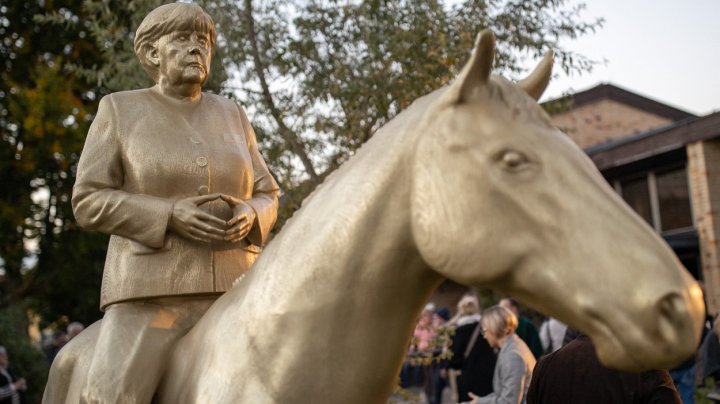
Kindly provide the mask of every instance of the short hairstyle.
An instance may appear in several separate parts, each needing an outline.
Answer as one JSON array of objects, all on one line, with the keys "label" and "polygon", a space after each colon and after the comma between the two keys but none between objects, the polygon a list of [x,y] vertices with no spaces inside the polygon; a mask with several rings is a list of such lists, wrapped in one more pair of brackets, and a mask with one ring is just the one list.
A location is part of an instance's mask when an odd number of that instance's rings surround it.
[{"label": "short hairstyle", "polygon": [[84,326],[82,323],[78,322],[72,322],[67,326],[67,330],[66,328],[68,334],[76,334],[84,330]]},{"label": "short hairstyle", "polygon": [[469,295],[464,295],[460,300],[457,305],[459,315],[470,315],[479,314],[480,308],[478,300],[475,296]]},{"label": "short hairstyle", "polygon": [[500,301],[506,301],[509,305],[517,310],[519,310],[519,303],[514,299],[510,297],[505,297],[507,298],[504,298]]},{"label": "short hairstyle", "polygon": [[517,329],[518,323],[517,316],[508,309],[499,305],[495,305],[483,311],[481,319],[481,326],[489,333],[497,338],[501,338],[511,334]]},{"label": "short hairstyle", "polygon": [[169,33],[186,30],[204,32],[209,35],[211,48],[214,48],[216,41],[216,32],[214,23],[210,16],[198,5],[189,3],[170,3],[158,7],[151,11],[142,21],[136,32],[134,42],[134,49],[144,69],[157,84],[159,77],[158,68],[147,59],[147,54],[161,37]]}]

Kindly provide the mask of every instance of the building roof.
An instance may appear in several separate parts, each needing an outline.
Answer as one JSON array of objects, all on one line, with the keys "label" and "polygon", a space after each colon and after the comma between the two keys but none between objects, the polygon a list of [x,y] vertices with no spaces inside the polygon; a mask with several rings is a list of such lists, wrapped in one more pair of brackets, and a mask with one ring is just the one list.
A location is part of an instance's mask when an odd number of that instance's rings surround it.
[{"label": "building roof", "polygon": [[559,98],[560,99],[548,101],[549,102],[563,101],[561,102],[571,101],[570,109],[578,107],[602,100],[611,100],[675,121],[696,117],[696,116],[690,113],[640,95],[611,84],[603,83],[592,88]]},{"label": "building roof", "polygon": [[635,135],[624,137],[586,148],[585,150],[600,171],[631,163],[681,148],[690,143],[715,138],[720,138],[720,111],[701,117],[693,117],[662,127],[654,129]]}]

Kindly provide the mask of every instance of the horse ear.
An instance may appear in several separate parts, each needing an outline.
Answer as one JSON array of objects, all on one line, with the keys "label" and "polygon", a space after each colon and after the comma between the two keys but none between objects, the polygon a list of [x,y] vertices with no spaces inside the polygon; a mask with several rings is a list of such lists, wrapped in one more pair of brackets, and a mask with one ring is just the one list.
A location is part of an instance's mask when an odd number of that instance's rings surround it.
[{"label": "horse ear", "polygon": [[495,35],[491,30],[485,29],[479,33],[476,39],[473,54],[456,79],[447,91],[444,99],[451,103],[460,103],[466,101],[469,95],[476,86],[486,84],[490,77],[495,54]]},{"label": "horse ear", "polygon": [[554,58],[553,52],[549,51],[544,57],[538,65],[528,77],[519,81],[518,84],[526,93],[536,100],[538,100],[547,87],[551,77],[552,69]]}]

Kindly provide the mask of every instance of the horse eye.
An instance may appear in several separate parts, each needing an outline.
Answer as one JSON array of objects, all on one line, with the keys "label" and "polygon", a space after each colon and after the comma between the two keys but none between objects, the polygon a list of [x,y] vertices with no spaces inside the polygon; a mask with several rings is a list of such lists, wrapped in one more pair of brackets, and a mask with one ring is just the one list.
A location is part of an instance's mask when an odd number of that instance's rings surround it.
[{"label": "horse eye", "polygon": [[528,159],[523,153],[513,150],[509,150],[502,153],[501,160],[502,165],[508,169],[514,170],[519,168],[530,161]]}]

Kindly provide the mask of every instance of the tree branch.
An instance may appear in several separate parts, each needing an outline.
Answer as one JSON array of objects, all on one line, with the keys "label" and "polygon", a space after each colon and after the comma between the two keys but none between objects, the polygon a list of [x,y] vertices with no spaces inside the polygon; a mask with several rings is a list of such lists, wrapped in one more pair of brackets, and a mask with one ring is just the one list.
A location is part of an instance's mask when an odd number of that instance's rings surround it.
[{"label": "tree branch", "polygon": [[252,0],[245,0],[245,8],[243,13],[247,26],[248,38],[252,48],[252,55],[256,73],[260,82],[264,102],[278,126],[280,135],[289,146],[293,153],[299,157],[313,184],[317,185],[321,181],[317,174],[302,142],[298,135],[286,126],[282,117],[280,110],[276,106],[265,77],[265,67],[261,61],[259,49],[252,12]]}]

